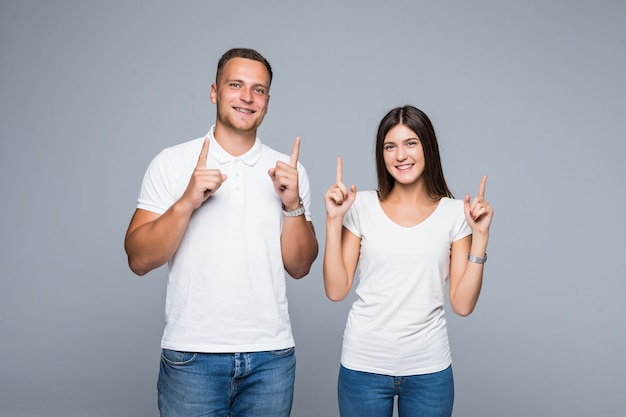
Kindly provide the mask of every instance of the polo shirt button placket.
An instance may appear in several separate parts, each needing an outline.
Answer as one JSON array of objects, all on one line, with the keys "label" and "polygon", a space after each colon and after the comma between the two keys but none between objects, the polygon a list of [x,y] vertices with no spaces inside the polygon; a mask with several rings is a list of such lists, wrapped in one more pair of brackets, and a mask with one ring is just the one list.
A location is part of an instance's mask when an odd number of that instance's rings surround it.
[{"label": "polo shirt button placket", "polygon": [[241,163],[240,159],[234,159],[233,162],[234,186],[235,193],[234,194],[234,199],[237,204],[241,207],[244,201],[244,189],[242,181],[242,175],[240,171]]}]

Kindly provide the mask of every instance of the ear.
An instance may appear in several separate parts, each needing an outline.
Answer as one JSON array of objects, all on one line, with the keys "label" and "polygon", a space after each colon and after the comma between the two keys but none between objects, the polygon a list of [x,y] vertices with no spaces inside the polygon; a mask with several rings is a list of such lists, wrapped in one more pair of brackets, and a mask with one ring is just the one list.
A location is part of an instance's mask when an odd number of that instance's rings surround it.
[{"label": "ear", "polygon": [[210,99],[212,103],[212,104],[216,104],[217,87],[215,83],[214,82],[211,86],[210,91]]}]

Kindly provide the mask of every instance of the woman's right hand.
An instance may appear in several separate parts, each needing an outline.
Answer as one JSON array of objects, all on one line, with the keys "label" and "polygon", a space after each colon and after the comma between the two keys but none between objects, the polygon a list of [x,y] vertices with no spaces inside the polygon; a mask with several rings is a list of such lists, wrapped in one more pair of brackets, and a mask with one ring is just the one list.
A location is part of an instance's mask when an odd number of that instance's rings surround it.
[{"label": "woman's right hand", "polygon": [[343,217],[347,212],[353,203],[356,197],[356,185],[351,185],[349,191],[343,183],[342,178],[342,160],[340,156],[337,159],[336,179],[336,183],[328,189],[324,196],[327,216],[333,218]]}]

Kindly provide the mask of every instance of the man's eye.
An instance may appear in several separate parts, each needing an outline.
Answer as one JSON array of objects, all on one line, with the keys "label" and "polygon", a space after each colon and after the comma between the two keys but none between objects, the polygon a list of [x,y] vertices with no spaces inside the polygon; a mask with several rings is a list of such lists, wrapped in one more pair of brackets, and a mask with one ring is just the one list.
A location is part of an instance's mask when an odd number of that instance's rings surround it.
[{"label": "man's eye", "polygon": [[255,88],[254,91],[259,94],[264,94],[266,93],[265,89],[261,88]]},{"label": "man's eye", "polygon": [[232,87],[235,87],[236,88],[240,86],[240,84],[235,82],[231,82],[229,85]]}]

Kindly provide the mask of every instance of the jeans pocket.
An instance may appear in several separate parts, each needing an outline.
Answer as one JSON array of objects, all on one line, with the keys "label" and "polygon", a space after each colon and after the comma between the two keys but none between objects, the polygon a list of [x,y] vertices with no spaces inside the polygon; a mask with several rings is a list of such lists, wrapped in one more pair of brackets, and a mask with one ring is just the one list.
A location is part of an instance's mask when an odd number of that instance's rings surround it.
[{"label": "jeans pocket", "polygon": [[197,353],[176,351],[167,349],[162,349],[161,357],[163,361],[170,365],[175,366],[183,366],[192,363],[196,360],[198,355]]},{"label": "jeans pocket", "polygon": [[275,356],[282,357],[286,357],[294,354],[295,351],[295,347],[290,347],[288,348],[270,351],[271,354]]}]

